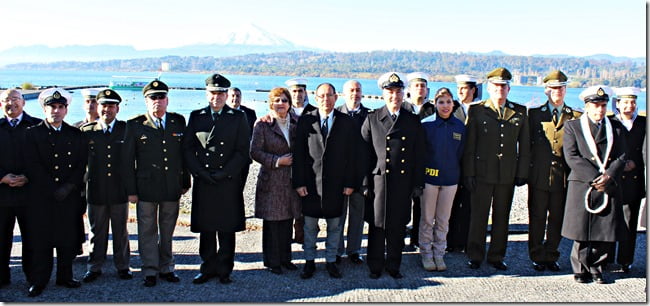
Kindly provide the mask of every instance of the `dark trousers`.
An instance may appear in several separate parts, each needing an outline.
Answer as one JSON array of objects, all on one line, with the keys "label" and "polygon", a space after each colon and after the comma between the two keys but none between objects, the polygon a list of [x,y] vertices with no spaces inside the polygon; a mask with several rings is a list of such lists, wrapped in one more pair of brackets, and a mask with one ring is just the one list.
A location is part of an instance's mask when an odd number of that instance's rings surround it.
[{"label": "dark trousers", "polygon": [[[637,199],[623,204],[623,214],[625,225],[624,237],[616,243],[613,243],[609,251],[608,262],[614,262],[614,253],[616,256],[616,262],[622,265],[631,265],[634,260],[634,256],[636,245],[637,228],[641,203],[641,199]],[[616,245],[618,245],[618,251],[615,254]]]},{"label": "dark trousers", "polygon": [[471,213],[471,192],[461,184],[459,184],[454,200],[449,221],[449,231],[447,235],[447,245],[452,248],[459,249],[465,249],[467,242]]},{"label": "dark trousers", "polygon": [[[539,189],[529,186],[528,193],[529,233],[528,246],[529,256],[532,261],[543,263],[548,262],[554,262],[558,260],[560,254],[558,249],[561,239],[561,231],[564,213],[566,194],[566,190],[555,191],[551,192]],[[546,232],[546,241],[544,241],[544,235]]]},{"label": "dark trousers", "polygon": [[[230,275],[234,266],[235,240],[235,232],[214,232],[200,232],[200,238],[199,253],[202,260],[203,261],[200,267],[200,272],[204,274],[213,275],[217,275],[221,277],[225,277]],[[217,251],[217,238],[218,240],[219,247]]]},{"label": "dark trousers", "polygon": [[291,249],[291,237],[292,223],[293,219],[287,219],[289,220],[275,221],[263,220],[263,238],[262,242],[264,267],[279,267],[284,263],[290,263],[292,258]]},{"label": "dark trousers", "polygon": [[293,226],[294,236],[293,240],[296,242],[301,244],[304,243],[304,216],[301,215],[301,217],[294,219]]},{"label": "dark trousers", "polygon": [[492,208],[492,218],[491,241],[487,256],[487,261],[491,263],[502,261],[505,256],[507,244],[508,233],[509,217],[514,191],[514,185],[510,184],[490,184],[482,182],[478,182],[475,192],[472,194],[471,217],[468,239],[467,250],[467,254],[470,260],[475,261],[482,262],[485,256],[485,252],[487,225],[491,206]]},{"label": "dark trousers", "polygon": [[372,223],[369,223],[368,243],[367,252],[367,263],[372,274],[373,273],[381,273],[384,267],[387,271],[394,272],[398,272],[400,268],[402,256],[402,250],[404,246],[404,242],[405,232],[403,227],[387,228],[386,229],[377,227]]},{"label": "dark trousers", "polygon": [[607,252],[611,247],[615,243],[611,242],[587,241],[574,241],[572,248],[570,259],[572,269],[574,273],[591,273],[593,274],[602,273],[604,265],[606,264],[608,255]]},{"label": "dark trousers", "polygon": [[410,244],[417,246],[419,245],[418,238],[419,240],[419,227],[421,215],[421,197],[417,197],[412,199],[412,228],[410,232]]},{"label": "dark trousers", "polygon": [[0,283],[6,283],[10,282],[11,276],[9,265],[13,240],[13,232],[16,221],[17,220],[21,232],[22,246],[22,268],[27,280],[29,280],[29,269],[30,265],[29,261],[31,253],[27,251],[30,247],[30,238],[28,233],[27,220],[25,216],[26,208],[22,206],[16,206],[12,207],[0,207]]},{"label": "dark trousers", "polygon": [[[54,258],[53,257],[53,247],[48,247],[38,246],[34,248],[35,254],[33,254],[31,268],[30,267],[31,278],[28,282],[33,285],[37,285],[46,286],[49,281],[53,267]],[[55,246],[57,262],[56,281],[67,281],[73,279],[72,263],[76,255],[78,245],[70,245],[66,246]]]}]

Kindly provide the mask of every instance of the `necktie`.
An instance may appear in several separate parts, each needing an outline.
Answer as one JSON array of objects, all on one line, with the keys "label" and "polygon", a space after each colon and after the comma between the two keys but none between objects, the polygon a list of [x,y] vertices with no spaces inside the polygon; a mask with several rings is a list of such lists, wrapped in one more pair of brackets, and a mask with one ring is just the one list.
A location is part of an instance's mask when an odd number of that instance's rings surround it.
[{"label": "necktie", "polygon": [[553,109],[553,117],[552,119],[554,124],[557,124],[558,120],[558,111],[557,109]]},{"label": "necktie", "polygon": [[217,121],[219,117],[219,113],[213,112],[212,115],[214,121]]},{"label": "necktie", "polygon": [[396,114],[392,114],[391,117],[393,121],[396,121],[397,117],[397,115]]},{"label": "necktie", "polygon": [[158,120],[158,128],[162,129],[163,131],[164,129],[163,122],[161,118],[156,119]]},{"label": "necktie", "polygon": [[321,132],[324,140],[327,137],[328,133],[328,119],[326,118],[323,122],[321,130]]},{"label": "necktie", "polygon": [[18,123],[18,119],[16,118],[12,119],[11,118],[10,123],[11,127],[16,127]]},{"label": "necktie", "polygon": [[110,128],[107,128],[105,131],[105,135],[108,136],[110,136],[111,133]]}]

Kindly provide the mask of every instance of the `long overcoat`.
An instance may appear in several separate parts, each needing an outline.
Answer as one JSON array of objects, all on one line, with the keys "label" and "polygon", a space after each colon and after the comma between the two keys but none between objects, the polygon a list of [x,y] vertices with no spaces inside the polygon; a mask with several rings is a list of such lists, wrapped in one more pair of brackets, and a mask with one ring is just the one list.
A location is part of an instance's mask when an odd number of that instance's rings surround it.
[{"label": "long overcoat", "polygon": [[[242,167],[248,164],[249,156],[249,129],[245,114],[241,111],[235,110],[225,105],[217,119],[213,120],[211,108],[207,107],[193,111],[189,117],[183,149],[187,167],[194,177],[194,185],[192,196],[191,231],[196,232],[210,232],[214,231],[233,232],[240,231],[245,228],[244,200],[240,188]],[[227,178],[219,180],[216,184],[203,180],[199,173],[208,174],[216,171],[226,171]]]},{"label": "long overcoat", "polygon": [[85,125],[80,128],[88,140],[88,164],[86,178],[86,200],[89,205],[110,205],[123,204],[127,202],[127,195],[122,172],[121,153],[123,146],[126,124],[124,121],[116,120],[110,135],[106,135],[101,125],[97,122],[90,123]]},{"label": "long overcoat", "polygon": [[[80,130],[62,122],[61,130],[57,133],[48,123],[44,121],[27,129],[26,134],[25,154],[26,172],[29,179],[28,187],[31,204],[29,213],[34,233],[34,241],[39,245],[77,247],[81,242],[82,215],[85,209],[81,196],[84,175],[87,162],[87,141]],[[55,190],[66,184],[70,184],[74,187],[62,201],[55,200],[54,196]]]},{"label": "long overcoat", "polygon": [[394,122],[386,106],[370,111],[361,128],[361,135],[367,146],[368,154],[370,158],[370,170],[369,177],[374,195],[374,202],[366,207],[365,220],[381,228],[403,229],[410,220],[411,212],[411,193],[415,187],[424,187],[424,167],[425,141],[424,132],[418,116],[402,108],[397,118]]},{"label": "long overcoat", "polygon": [[276,163],[279,158],[291,152],[291,147],[295,142],[296,127],[298,116],[290,113],[289,118],[289,144],[285,138],[276,118],[270,123],[261,121],[257,122],[253,130],[250,152],[252,159],[261,164],[257,179],[255,199],[255,217],[271,221],[281,221],[301,217],[301,202],[296,190],[292,187],[290,166],[284,166],[276,167]]},{"label": "long overcoat", "polygon": [[[585,206],[585,196],[590,186],[590,182],[600,175],[597,159],[588,146],[585,136],[592,137],[588,129],[584,135],[581,120],[588,120],[584,114],[582,119],[569,121],[565,125],[565,130],[563,140],[564,144],[563,148],[565,157],[571,171],[568,177],[568,187],[562,231],[562,236],[575,241],[596,241],[613,242],[620,238],[623,232],[622,208],[620,200],[620,175],[624,167],[626,147],[625,140],[622,134],[624,128],[619,122],[611,121],[613,143],[611,148],[611,152],[605,161],[605,171],[613,180],[607,187],[605,192],[609,197],[607,206],[602,212],[595,214],[588,212]],[[604,155],[608,141],[606,137],[596,137],[595,144],[598,149],[599,155]],[[596,197],[592,200],[598,203],[604,194],[593,191],[589,194]]]},{"label": "long overcoat", "polygon": [[316,218],[330,218],[339,217],[343,214],[344,188],[358,189],[360,184],[357,169],[353,163],[359,138],[355,122],[348,116],[337,110],[333,110],[333,122],[324,141],[321,131],[321,120],[317,108],[303,113],[299,118],[296,129],[296,140],[293,149],[293,175],[292,180],[294,188],[305,186],[309,195],[302,198],[302,211],[303,215]]}]

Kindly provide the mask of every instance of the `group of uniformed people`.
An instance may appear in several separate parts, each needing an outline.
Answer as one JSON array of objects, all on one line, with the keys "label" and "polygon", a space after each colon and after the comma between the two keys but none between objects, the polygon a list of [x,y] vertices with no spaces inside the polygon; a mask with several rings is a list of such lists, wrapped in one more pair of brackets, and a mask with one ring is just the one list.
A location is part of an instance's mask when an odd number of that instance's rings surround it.
[{"label": "group of uniformed people", "polygon": [[[307,279],[314,274],[315,244],[319,218],[327,219],[327,272],[336,279],[342,275],[337,266],[345,252],[352,263],[363,264],[360,248],[364,220],[369,224],[366,262],[372,278],[379,278],[384,270],[394,278],[400,278],[401,253],[405,250],[406,227],[413,215],[410,249],[420,248],[425,270],[446,270],[441,252],[467,252],[469,268],[478,269],[484,260],[498,270],[504,270],[510,210],[515,187],[528,184],[529,254],[534,270],[560,271],[558,246],[562,236],[575,240],[570,259],[576,282],[606,282],[602,269],[616,257],[624,272],[631,271],[641,199],[645,197],[644,169],[645,119],[636,109],[637,88],[618,89],[611,117],[605,116],[608,103],[615,94],[605,85],[591,86],[579,95],[585,104],[585,115],[565,104],[567,75],[555,70],[543,78],[548,102],[531,110],[508,99],[512,74],[503,67],[486,74],[489,98],[476,102],[478,79],[469,75],[457,76],[458,102],[448,90],[440,90],[429,103],[427,74],[388,72],[377,80],[386,105],[372,111],[361,104],[361,83],[351,79],[343,87],[344,105],[333,109],[338,96],[333,84],[323,83],[316,88],[316,107],[308,103],[305,79],[290,79],[282,96],[289,103],[291,118],[298,118],[293,132],[282,137],[292,153],[275,157],[269,167],[278,167],[281,158],[291,166],[291,184],[300,198],[302,215],[295,217],[295,241],[302,243],[308,260],[300,277]],[[72,276],[72,263],[84,241],[83,216],[87,211],[90,227],[90,253],[84,283],[100,278],[107,251],[109,223],[113,234],[113,258],[119,279],[132,279],[127,223],[129,203],[136,203],[139,250],[145,287],[155,286],[158,279],[178,283],[172,247],[181,196],[193,186],[191,230],[200,234],[199,254],[203,262],[193,282],[200,285],[215,277],[222,284],[232,283],[236,232],[245,229],[243,189],[251,161],[250,148],[256,121],[255,112],[240,104],[241,94],[224,75],[214,74],[206,78],[207,107],[192,111],[186,124],[184,116],[168,111],[168,85],[156,79],[142,89],[148,111],[125,122],[117,119],[121,96],[111,89],[83,91],[87,116],[77,129],[63,121],[71,101],[71,93],[59,88],[44,89],[38,99],[45,113],[42,121],[23,112],[24,100],[19,90],[9,89],[0,94],[0,104],[5,116],[0,119],[0,248],[0,287],[10,283],[9,262],[15,219],[20,227],[23,241],[22,264],[31,296],[41,295],[53,269],[53,247],[57,253],[56,284],[73,289],[82,284]],[[444,199],[436,199],[439,208],[432,218],[429,184],[438,184],[424,176],[454,178]],[[426,161],[427,150],[444,149],[456,142],[454,153],[447,153],[451,168],[427,168],[436,161]],[[492,219],[490,247],[485,252],[489,210]],[[447,134],[431,129],[452,123],[457,127]],[[342,229],[348,217],[348,245],[345,249]],[[298,269],[289,261],[281,264],[289,270]],[[258,122],[272,123],[274,119],[265,115]],[[281,273],[279,266],[268,267],[272,273]],[[417,237],[426,238],[420,246]]]}]

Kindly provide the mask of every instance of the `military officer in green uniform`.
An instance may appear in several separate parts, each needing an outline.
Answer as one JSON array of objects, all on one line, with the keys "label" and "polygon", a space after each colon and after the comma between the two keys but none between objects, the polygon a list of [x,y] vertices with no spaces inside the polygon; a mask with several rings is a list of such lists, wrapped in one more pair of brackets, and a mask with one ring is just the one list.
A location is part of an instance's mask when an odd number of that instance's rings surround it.
[{"label": "military officer in green uniform", "polygon": [[[560,268],[557,262],[560,254],[558,248],[561,238],[561,232],[569,168],[563,156],[563,145],[564,125],[566,121],[579,118],[582,113],[571,108],[565,104],[566,86],[568,78],[562,71],[557,70],[548,74],[543,80],[548,101],[539,107],[531,108],[528,114],[529,120],[531,147],[531,158],[528,183],[529,236],[528,243],[529,255],[533,263],[533,268],[538,271],[547,269],[558,272]],[[543,240],[546,232],[546,241]]]},{"label": "military officer in green uniform", "polygon": [[123,182],[123,177],[120,173],[121,161],[121,153],[126,123],[116,119],[120,103],[122,99],[118,93],[110,89],[102,89],[97,96],[97,111],[100,116],[99,120],[82,126],[81,131],[85,134],[88,141],[88,160],[86,186],[86,201],[88,205],[88,217],[90,225],[91,234],[89,238],[91,246],[88,262],[88,270],[83,278],[83,282],[91,282],[97,279],[102,273],[102,266],[105,260],[108,243],[109,222],[112,228],[113,246],[113,259],[119,278],[124,279],[132,279],[132,273],[129,268],[130,256],[130,248],[127,228],[128,210],[127,194]]},{"label": "military officer in green uniform", "polygon": [[179,278],[174,271],[174,258],[172,252],[172,238],[179,211],[179,199],[190,187],[190,176],[183,162],[182,144],[186,121],[182,115],[167,111],[168,99],[168,85],[157,79],[144,86],[143,92],[147,109],[147,113],[136,116],[127,121],[123,148],[123,175],[129,202],[137,203],[138,245],[143,267],[142,271],[145,277],[144,286],[155,287],[157,279],[156,274],[168,282],[180,282]]},{"label": "military officer in green uniform", "polygon": [[465,185],[471,192],[471,215],[467,247],[466,251],[470,260],[468,264],[471,269],[478,269],[485,256],[486,233],[489,213],[492,206],[492,220],[491,241],[486,260],[498,270],[506,270],[507,266],[503,261],[506,251],[508,233],[509,217],[515,185],[520,186],[525,184],[527,179],[530,159],[530,147],[527,111],[525,107],[506,99],[510,89],[511,72],[504,68],[497,68],[487,74],[489,99],[470,106],[468,114],[467,141],[463,158],[463,172]]}]

